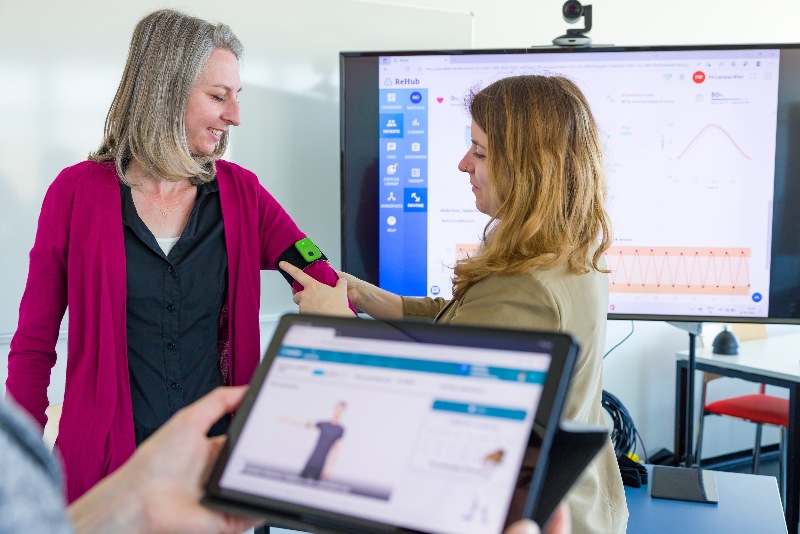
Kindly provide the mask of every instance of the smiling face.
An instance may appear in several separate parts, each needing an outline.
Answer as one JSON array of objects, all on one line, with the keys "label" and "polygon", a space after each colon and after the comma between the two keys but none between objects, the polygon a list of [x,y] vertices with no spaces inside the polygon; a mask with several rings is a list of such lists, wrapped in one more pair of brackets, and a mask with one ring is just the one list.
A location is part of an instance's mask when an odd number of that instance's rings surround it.
[{"label": "smiling face", "polygon": [[472,120],[471,129],[471,138],[472,144],[458,165],[459,170],[468,174],[474,195],[476,208],[484,214],[491,216],[496,212],[497,208],[493,203],[489,188],[489,180],[487,162],[487,155],[488,139],[487,134]]},{"label": "smiling face", "polygon": [[239,72],[239,63],[232,52],[215,48],[197,80],[188,98],[185,115],[185,125],[191,154],[208,155],[213,153],[222,136],[229,127],[240,125],[240,115],[238,95],[241,90],[241,84]]}]

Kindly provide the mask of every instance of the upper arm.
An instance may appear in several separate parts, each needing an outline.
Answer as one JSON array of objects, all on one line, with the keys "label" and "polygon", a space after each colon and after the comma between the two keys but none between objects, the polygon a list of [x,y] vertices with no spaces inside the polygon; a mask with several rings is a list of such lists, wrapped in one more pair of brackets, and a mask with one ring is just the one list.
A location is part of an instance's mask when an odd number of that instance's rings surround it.
[{"label": "upper arm", "polygon": [[548,286],[534,277],[524,273],[519,275],[501,276],[494,276],[478,282],[467,291],[463,301],[456,311],[451,322],[456,324],[537,330],[561,330],[561,313],[557,302]]},{"label": "upper arm", "polygon": [[300,230],[286,211],[263,186],[257,183],[259,227],[259,234],[261,238],[261,269],[276,270],[279,256],[297,241],[306,237]]},{"label": "upper arm", "polygon": [[[259,220],[261,244],[261,269],[276,270],[281,256],[289,247],[293,247],[296,242],[306,237],[288,214],[263,186],[258,183],[259,197]],[[336,285],[339,277],[327,261],[316,261],[303,268],[303,272],[320,282],[332,287]],[[302,291],[303,286],[296,282],[292,282],[292,288],[296,291]],[[351,304],[351,308],[355,311]]]}]

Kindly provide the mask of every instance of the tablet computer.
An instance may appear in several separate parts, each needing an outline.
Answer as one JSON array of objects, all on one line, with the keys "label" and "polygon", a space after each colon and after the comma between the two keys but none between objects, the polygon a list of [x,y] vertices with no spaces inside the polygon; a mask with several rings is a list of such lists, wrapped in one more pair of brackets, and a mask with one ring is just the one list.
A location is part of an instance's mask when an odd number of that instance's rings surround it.
[{"label": "tablet computer", "polygon": [[495,534],[522,516],[544,523],[559,499],[542,499],[548,455],[563,407],[578,345],[566,334],[303,315],[287,315],[282,317],[229,431],[229,438],[208,479],[204,503],[219,509],[267,518],[268,524],[312,532],[415,532]]}]

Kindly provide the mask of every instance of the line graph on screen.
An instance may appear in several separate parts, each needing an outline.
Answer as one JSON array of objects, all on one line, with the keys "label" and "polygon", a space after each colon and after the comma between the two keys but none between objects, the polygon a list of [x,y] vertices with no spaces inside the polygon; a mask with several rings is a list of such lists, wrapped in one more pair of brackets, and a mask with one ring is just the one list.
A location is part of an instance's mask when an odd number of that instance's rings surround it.
[{"label": "line graph on screen", "polygon": [[705,137],[709,139],[716,137],[715,142],[718,143],[722,140],[726,140],[744,160],[749,160],[753,159],[743,149],[725,128],[717,124],[712,123],[707,125],[701,130],[694,137],[677,156],[675,160],[680,160],[686,156],[691,150],[703,151],[705,156],[709,152],[706,147],[697,147],[698,143]]},{"label": "line graph on screen", "polygon": [[610,292],[629,293],[695,294],[714,295],[747,295],[750,291],[750,270],[751,252],[750,248],[690,247],[658,247],[614,246],[605,251],[606,265],[611,272],[609,276],[609,288]]}]

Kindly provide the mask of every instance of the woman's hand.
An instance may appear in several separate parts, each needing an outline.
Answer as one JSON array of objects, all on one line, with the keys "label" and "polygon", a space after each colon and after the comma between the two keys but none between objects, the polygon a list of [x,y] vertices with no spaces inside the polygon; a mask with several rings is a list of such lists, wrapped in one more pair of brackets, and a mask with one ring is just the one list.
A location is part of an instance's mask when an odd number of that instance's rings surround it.
[{"label": "woman's hand", "polygon": [[306,313],[339,316],[354,317],[353,313],[348,304],[348,283],[347,278],[341,277],[334,288],[316,280],[288,262],[280,262],[278,266],[303,286],[304,290],[294,294],[293,301],[298,304],[300,313]]},{"label": "woman's hand", "polygon": [[400,296],[385,290],[342,271],[335,271],[339,277],[347,281],[347,295],[353,305],[375,319],[398,320],[403,318],[403,302]]},{"label": "woman's hand", "polygon": [[571,534],[571,518],[567,506],[562,503],[555,511],[542,532],[536,524],[530,520],[520,520],[511,525],[505,532],[505,534]]},{"label": "woman's hand", "polygon": [[351,303],[357,308],[362,308],[360,303],[364,300],[366,287],[363,287],[367,284],[356,277],[345,272],[336,270],[336,272],[340,279],[344,279],[347,283],[347,295]]},{"label": "woman's hand", "polygon": [[208,429],[222,416],[233,411],[240,405],[247,387],[218,388],[194,403],[180,410],[163,426],[140,446],[132,457],[118,470],[98,484],[70,507],[69,514],[76,532],[145,532],[158,533],[181,532],[205,532],[236,533],[262,523],[263,520],[232,515],[208,508],[201,503],[206,479],[225,441],[226,437],[207,438]]}]

